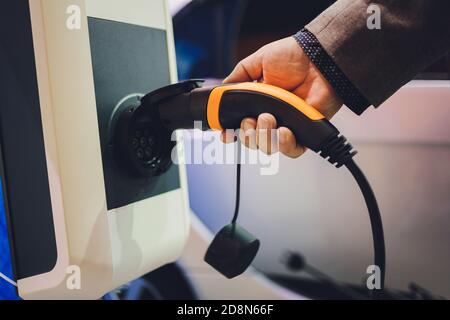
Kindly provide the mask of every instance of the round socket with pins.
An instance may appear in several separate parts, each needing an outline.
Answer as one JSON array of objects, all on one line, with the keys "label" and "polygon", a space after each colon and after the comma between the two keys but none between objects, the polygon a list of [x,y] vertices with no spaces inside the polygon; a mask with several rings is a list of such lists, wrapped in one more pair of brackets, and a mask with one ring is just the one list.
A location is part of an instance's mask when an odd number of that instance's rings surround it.
[{"label": "round socket with pins", "polygon": [[114,156],[122,168],[134,176],[141,177],[149,177],[161,175],[169,169],[172,163],[171,158],[172,149],[175,147],[175,143],[171,139],[171,134],[161,123],[158,115],[154,113],[152,109],[146,108],[140,108],[141,104],[142,95],[135,94],[124,98],[117,106],[112,117],[110,127]]}]

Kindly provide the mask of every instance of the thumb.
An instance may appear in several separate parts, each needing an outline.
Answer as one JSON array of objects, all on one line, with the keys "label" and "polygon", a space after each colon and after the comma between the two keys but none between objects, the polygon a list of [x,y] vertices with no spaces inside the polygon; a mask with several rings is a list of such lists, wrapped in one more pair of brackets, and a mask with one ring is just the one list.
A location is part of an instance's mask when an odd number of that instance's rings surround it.
[{"label": "thumb", "polygon": [[263,75],[262,60],[262,56],[258,51],[243,60],[237,64],[237,65],[230,75],[224,80],[224,83],[232,83],[253,81],[261,79]]}]

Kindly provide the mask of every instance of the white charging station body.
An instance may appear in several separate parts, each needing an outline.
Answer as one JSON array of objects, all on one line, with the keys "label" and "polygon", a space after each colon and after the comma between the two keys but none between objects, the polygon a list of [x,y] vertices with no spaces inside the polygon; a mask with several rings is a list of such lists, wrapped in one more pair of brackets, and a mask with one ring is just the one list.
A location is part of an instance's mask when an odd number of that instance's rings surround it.
[{"label": "white charging station body", "polygon": [[[47,272],[17,279],[19,295],[25,299],[98,299],[108,292],[137,278],[163,265],[178,260],[187,240],[189,231],[189,208],[185,167],[181,165],[176,167],[177,185],[169,191],[147,197],[119,207],[109,208],[105,187],[104,165],[100,140],[94,77],[94,69],[88,20],[117,22],[118,25],[130,25],[162,31],[165,38],[169,82],[175,82],[177,78],[171,19],[166,0],[30,0],[29,4],[42,126],[56,245],[57,258],[54,267]],[[178,143],[178,155],[183,156],[182,144]],[[77,286],[78,272],[81,280]],[[121,56],[125,62],[128,56]]]}]

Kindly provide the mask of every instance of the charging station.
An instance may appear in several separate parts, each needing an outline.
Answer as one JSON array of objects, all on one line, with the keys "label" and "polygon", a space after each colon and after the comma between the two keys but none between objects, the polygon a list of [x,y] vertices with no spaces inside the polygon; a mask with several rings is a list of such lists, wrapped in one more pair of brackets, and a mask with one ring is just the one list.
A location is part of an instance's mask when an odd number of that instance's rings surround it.
[{"label": "charging station", "polygon": [[[8,13],[1,22],[3,41],[0,59],[2,66],[0,120],[3,180],[14,269],[19,295],[25,299],[98,299],[108,292],[163,265],[178,259],[188,238],[189,228],[189,208],[185,166],[159,162],[158,153],[168,152],[167,146],[159,145],[158,130],[147,130],[136,125],[133,129],[135,136],[129,140],[134,159],[146,170],[157,174],[134,173],[116,154],[114,132],[118,119],[114,116],[125,108],[133,108],[143,94],[177,81],[172,27],[167,2],[162,0],[18,0],[8,2],[4,12]],[[177,146],[178,156],[183,157],[182,143]],[[81,281],[78,285],[71,283],[77,275]]]}]

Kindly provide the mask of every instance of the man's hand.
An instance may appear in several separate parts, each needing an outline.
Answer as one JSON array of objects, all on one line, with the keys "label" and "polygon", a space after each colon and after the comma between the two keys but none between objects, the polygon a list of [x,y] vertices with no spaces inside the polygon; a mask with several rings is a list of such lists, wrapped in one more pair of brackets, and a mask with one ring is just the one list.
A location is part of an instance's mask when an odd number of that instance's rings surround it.
[{"label": "man's hand", "polygon": [[[223,83],[232,83],[258,81],[279,87],[292,92],[314,107],[329,119],[340,109],[342,103],[335,93],[333,89],[303,51],[294,38],[290,37],[266,45],[253,54],[241,61]],[[271,114],[263,114],[257,119],[243,119],[241,126],[241,138],[247,147],[258,148],[269,155],[273,152],[270,141],[270,129],[277,129],[277,121]],[[307,150],[302,146],[298,145],[292,131],[287,128],[278,127],[279,151],[292,158],[297,158]],[[223,132],[222,140],[226,142],[234,141]]]}]

